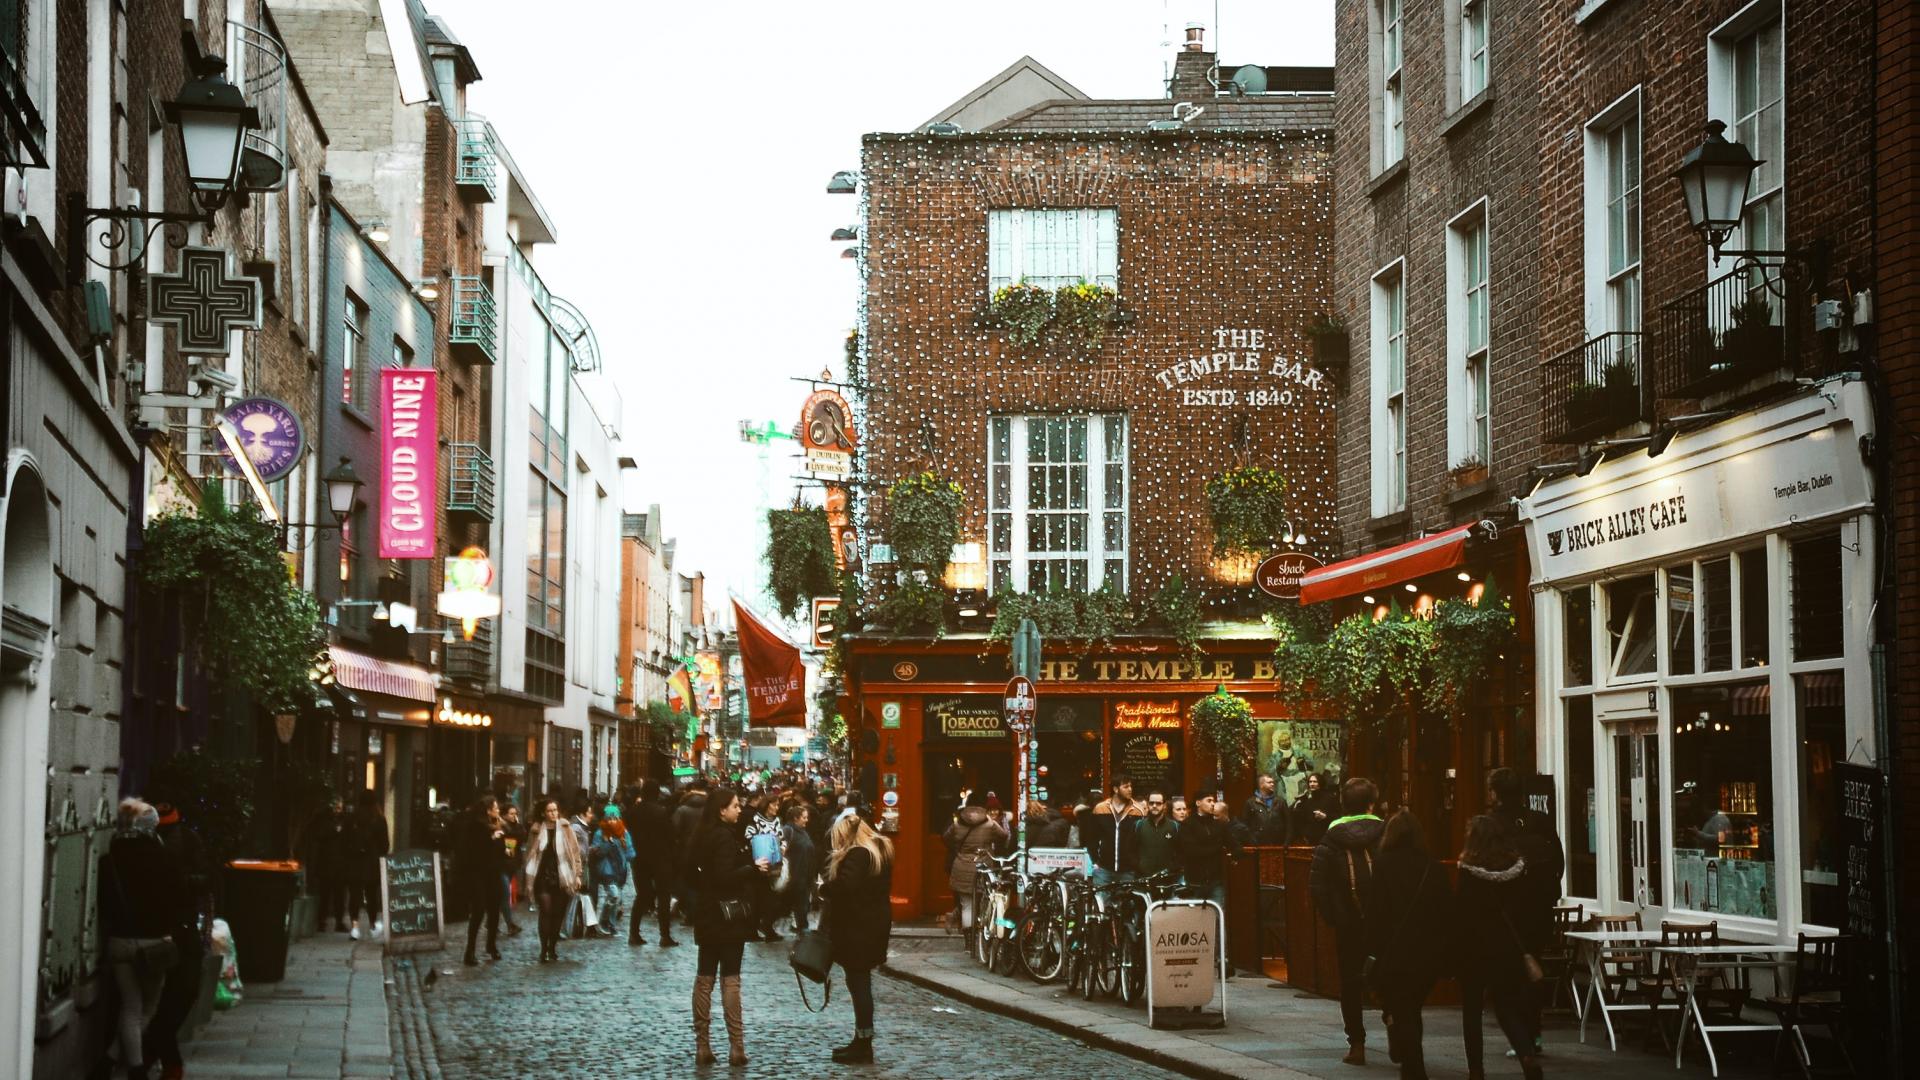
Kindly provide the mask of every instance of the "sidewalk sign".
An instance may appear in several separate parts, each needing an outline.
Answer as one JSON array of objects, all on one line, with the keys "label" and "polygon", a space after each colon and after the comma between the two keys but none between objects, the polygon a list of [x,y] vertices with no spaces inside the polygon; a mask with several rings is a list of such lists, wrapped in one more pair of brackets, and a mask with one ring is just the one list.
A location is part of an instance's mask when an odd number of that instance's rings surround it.
[{"label": "sidewalk sign", "polygon": [[1151,902],[1146,911],[1147,1000],[1149,1027],[1161,1027],[1157,1009],[1206,1008],[1219,993],[1220,1013],[1187,1018],[1180,1026],[1224,1027],[1226,1016],[1226,958],[1224,948],[1224,911],[1210,900],[1174,899]]},{"label": "sidewalk sign", "polygon": [[381,858],[381,894],[386,936],[384,951],[389,954],[438,950],[444,947],[444,914],[441,859],[436,851],[412,848]]}]

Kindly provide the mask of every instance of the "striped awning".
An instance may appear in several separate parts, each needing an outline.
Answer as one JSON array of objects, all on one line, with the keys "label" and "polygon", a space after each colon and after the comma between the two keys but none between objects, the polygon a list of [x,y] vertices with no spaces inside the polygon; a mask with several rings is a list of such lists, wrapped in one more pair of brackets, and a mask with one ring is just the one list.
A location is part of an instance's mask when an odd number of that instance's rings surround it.
[{"label": "striped awning", "polygon": [[432,675],[423,667],[369,656],[336,645],[329,648],[337,683],[350,689],[383,694],[432,704],[436,699]]},{"label": "striped awning", "polygon": [[1459,565],[1464,561],[1467,541],[1475,525],[1469,523],[1389,548],[1312,570],[1301,577],[1299,601],[1305,604],[1365,593],[1371,590],[1411,580]]},{"label": "striped awning", "polygon": [[1731,688],[1729,702],[1731,714],[1735,716],[1758,716],[1767,715],[1770,711],[1770,685],[1765,681]]},{"label": "striped awning", "polygon": [[1844,674],[1839,671],[1808,672],[1797,677],[1801,690],[1803,704],[1808,707],[1844,707]]}]

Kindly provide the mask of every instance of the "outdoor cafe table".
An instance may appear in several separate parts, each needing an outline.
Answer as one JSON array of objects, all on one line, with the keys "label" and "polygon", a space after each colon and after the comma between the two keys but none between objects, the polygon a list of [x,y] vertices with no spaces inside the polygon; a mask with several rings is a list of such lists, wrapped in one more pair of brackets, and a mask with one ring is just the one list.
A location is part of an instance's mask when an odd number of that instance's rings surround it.
[{"label": "outdoor cafe table", "polygon": [[1791,966],[1799,945],[1792,943],[1748,943],[1711,946],[1656,945],[1653,950],[1666,958],[1667,967],[1676,980],[1681,1000],[1681,1023],[1675,1043],[1675,1066],[1679,1069],[1689,1026],[1696,1028],[1707,1051],[1713,1076],[1718,1077],[1717,1058],[1711,1040],[1711,1032],[1779,1031],[1780,1025],[1776,1017],[1772,1023],[1747,1023],[1737,1014],[1730,1023],[1709,1024],[1698,1003],[1696,990],[1701,980],[1720,972],[1745,972],[1754,969],[1782,970]]},{"label": "outdoor cafe table", "polygon": [[[1581,1042],[1585,1041],[1587,1020],[1597,1007],[1608,1035],[1610,1049],[1617,1050],[1617,1042],[1611,1014],[1617,1011],[1658,1011],[1658,995],[1645,1002],[1629,1003],[1610,1001],[1607,994],[1605,968],[1606,962],[1627,955],[1650,956],[1650,950],[1659,944],[1662,935],[1654,931],[1570,931],[1565,936],[1586,960],[1589,980],[1580,1014]],[[1650,970],[1643,973],[1643,978],[1653,978],[1656,973]]]}]

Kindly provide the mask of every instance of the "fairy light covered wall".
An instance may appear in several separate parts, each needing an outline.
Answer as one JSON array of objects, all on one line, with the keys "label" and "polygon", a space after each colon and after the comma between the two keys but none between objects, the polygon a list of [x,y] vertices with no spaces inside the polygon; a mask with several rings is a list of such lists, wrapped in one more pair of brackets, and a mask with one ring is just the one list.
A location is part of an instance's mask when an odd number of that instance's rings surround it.
[{"label": "fairy light covered wall", "polygon": [[[988,418],[996,414],[1125,412],[1129,418],[1130,590],[1150,593],[1177,573],[1190,582],[1219,584],[1204,487],[1208,479],[1240,463],[1276,468],[1288,478],[1288,511],[1309,552],[1326,559],[1336,552],[1334,469],[1335,411],[1345,372],[1316,370],[1305,330],[1331,309],[1332,205],[1329,129],[1314,126],[1291,130],[1104,131],[870,135],[863,140],[861,362],[874,392],[865,400],[864,472],[878,487],[911,470],[930,467],[958,480],[967,490],[962,540],[987,546]],[[1009,342],[1007,331],[982,318],[989,302],[989,212],[993,210],[1111,208],[1117,212],[1119,325],[1091,352]],[[884,498],[866,499],[866,539],[885,541]]]}]

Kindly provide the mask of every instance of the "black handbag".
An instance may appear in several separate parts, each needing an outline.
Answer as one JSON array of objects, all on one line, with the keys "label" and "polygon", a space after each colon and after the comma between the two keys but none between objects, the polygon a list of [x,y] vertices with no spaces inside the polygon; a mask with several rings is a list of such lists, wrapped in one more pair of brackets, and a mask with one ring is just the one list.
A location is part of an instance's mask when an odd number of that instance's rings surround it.
[{"label": "black handbag", "polygon": [[736,928],[752,926],[754,918],[752,908],[747,901],[739,899],[720,899],[715,904],[719,922],[725,928]]},{"label": "black handbag", "polygon": [[[789,958],[804,1005],[811,1012],[824,1012],[830,1003],[831,993],[831,969],[833,962],[833,948],[830,935],[822,930],[814,929],[800,932],[791,947]],[[802,978],[825,986],[822,1006],[818,1009],[812,1009]]]}]

